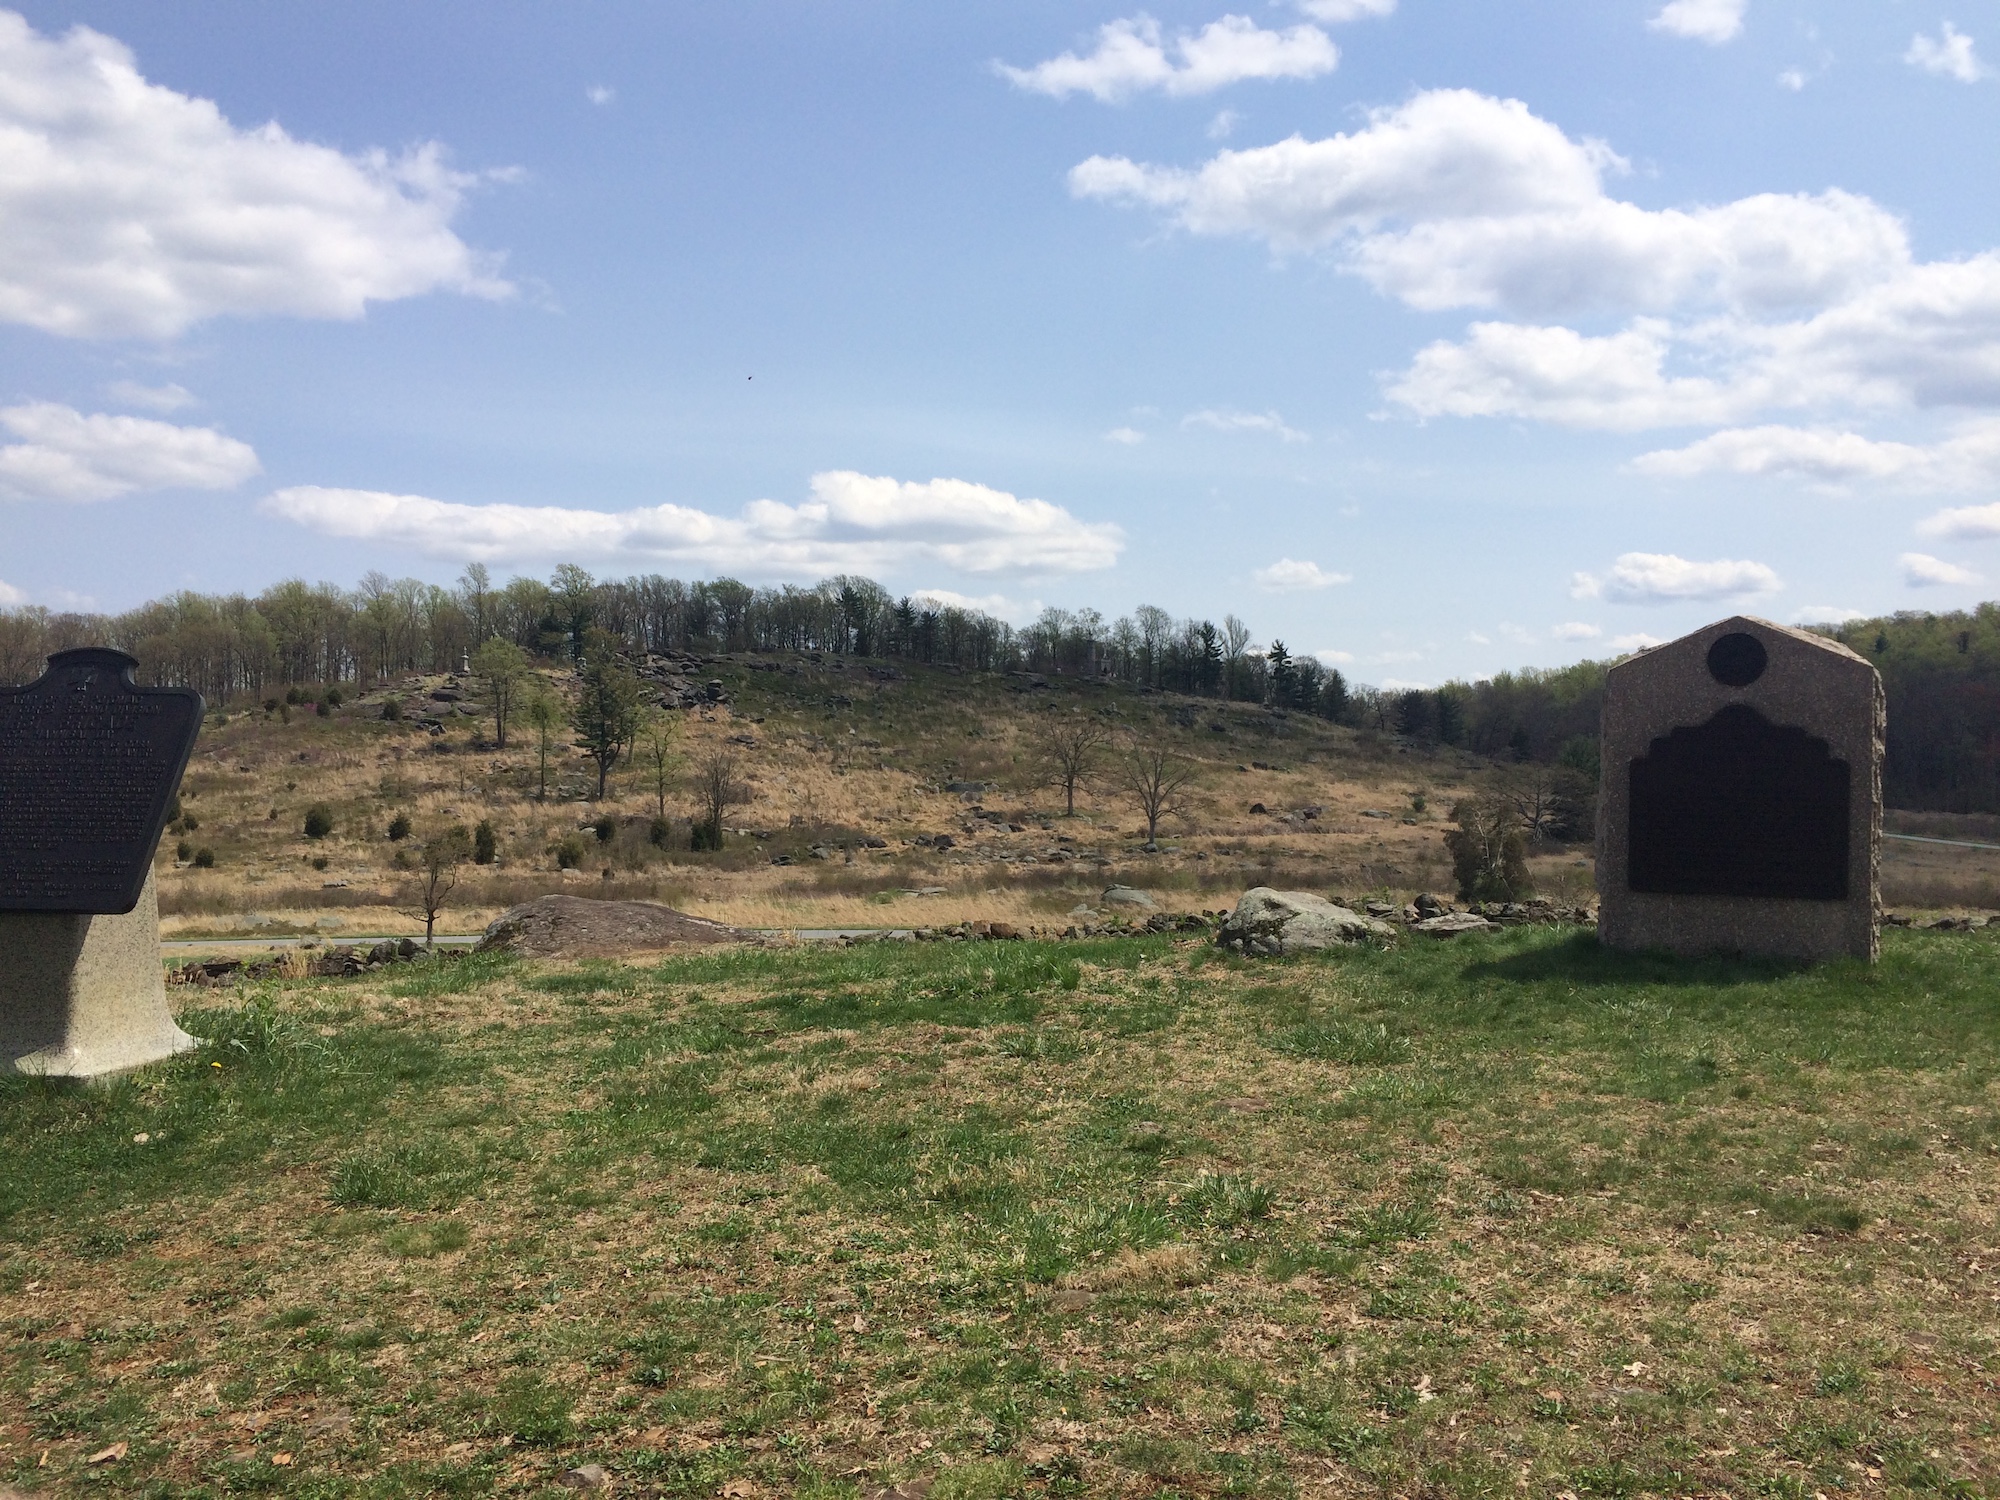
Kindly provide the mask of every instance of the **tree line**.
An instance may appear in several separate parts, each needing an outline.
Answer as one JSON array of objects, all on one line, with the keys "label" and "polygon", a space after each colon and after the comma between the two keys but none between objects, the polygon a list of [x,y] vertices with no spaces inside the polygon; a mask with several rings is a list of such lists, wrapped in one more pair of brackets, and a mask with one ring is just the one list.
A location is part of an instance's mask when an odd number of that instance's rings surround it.
[{"label": "tree line", "polygon": [[413,674],[462,670],[482,643],[500,638],[539,658],[583,659],[589,642],[607,636],[629,655],[797,651],[896,659],[970,670],[1063,673],[1215,698],[1259,702],[1341,719],[1354,703],[1345,677],[1310,656],[1294,656],[1280,640],[1253,650],[1251,628],[1231,614],[1221,622],[1177,618],[1152,605],[1109,623],[1098,611],[1048,608],[1029,626],[1016,627],[980,610],[918,596],[895,596],[872,579],[842,575],[811,586],[754,587],[729,578],[688,582],[654,575],[599,580],[579,566],[563,564],[547,580],[522,576],[497,584],[485,566],[474,564],[450,587],[370,573],[353,589],[288,579],[254,596],[180,592],[117,615],[54,612],[39,606],[0,611],[0,683],[32,680],[48,654],[84,643],[113,645],[139,658],[147,682],[195,687],[213,702],[259,699],[292,686],[369,685]]},{"label": "tree line", "polygon": [[[1608,661],[1517,671],[1431,689],[1384,690],[1349,682],[1338,670],[1275,639],[1259,648],[1243,620],[1178,618],[1149,604],[1111,622],[1096,610],[1049,608],[1020,628],[981,611],[919,596],[895,596],[871,579],[842,575],[811,586],[754,587],[729,578],[689,582],[652,575],[600,580],[578,565],[560,565],[547,580],[522,576],[500,583],[475,563],[450,587],[368,573],[354,589],[287,579],[254,596],[180,592],[119,615],[54,612],[37,606],[0,611],[0,683],[31,681],[49,653],[83,644],[111,644],[139,658],[146,681],[194,687],[219,704],[295,686],[374,683],[419,673],[459,670],[486,641],[502,639],[534,657],[582,661],[589,642],[608,638],[629,655],[783,650],[894,659],[972,670],[1058,673],[1312,714],[1427,746],[1452,746],[1505,761],[1562,766],[1595,779],[1597,731]],[[1884,794],[1892,806],[1950,811],[2000,812],[2000,604],[1944,614],[1905,612],[1827,630],[1882,671],[1890,705]]]}]

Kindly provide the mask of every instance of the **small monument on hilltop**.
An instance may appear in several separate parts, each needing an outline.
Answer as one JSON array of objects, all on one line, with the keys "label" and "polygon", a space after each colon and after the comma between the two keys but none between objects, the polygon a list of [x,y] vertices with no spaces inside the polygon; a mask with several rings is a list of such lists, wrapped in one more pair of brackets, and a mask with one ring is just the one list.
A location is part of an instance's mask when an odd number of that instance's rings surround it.
[{"label": "small monument on hilltop", "polygon": [[1609,669],[1603,710],[1596,876],[1601,900],[1599,940],[1617,949],[1663,948],[1681,955],[1732,952],[1810,959],[1876,955],[1885,696],[1879,675],[1868,660],[1822,636],[1739,615],[1628,659]]},{"label": "small monument on hilltop", "polygon": [[0,1071],[91,1078],[123,1072],[196,1046],[173,1021],[166,1002],[152,861],[203,718],[203,699],[191,689],[139,687],[134,681],[135,658],[107,648],[81,648],[52,655],[43,676],[25,687],[0,688]]}]

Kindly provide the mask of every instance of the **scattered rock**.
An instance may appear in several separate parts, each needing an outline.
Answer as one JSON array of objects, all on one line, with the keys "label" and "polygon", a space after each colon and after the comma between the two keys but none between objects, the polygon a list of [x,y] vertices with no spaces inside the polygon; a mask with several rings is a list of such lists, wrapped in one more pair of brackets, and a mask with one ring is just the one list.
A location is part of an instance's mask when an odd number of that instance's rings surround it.
[{"label": "scattered rock", "polygon": [[566,1470],[561,1476],[559,1482],[563,1487],[579,1490],[594,1490],[604,1488],[608,1481],[607,1471],[602,1465],[591,1463]]},{"label": "scattered rock", "polygon": [[630,901],[604,901],[552,894],[509,910],[487,928],[477,951],[505,951],[533,957],[611,957],[634,951],[687,943],[719,943],[750,940],[751,934],[653,903]]},{"label": "scattered rock", "polygon": [[1105,890],[1100,899],[1103,904],[1128,906],[1148,911],[1157,911],[1157,904],[1146,892],[1125,886],[1113,885]]},{"label": "scattered rock", "polygon": [[987,924],[987,937],[996,940],[1016,940],[1022,936],[1020,929],[1013,924],[1002,921],[995,921]]},{"label": "scattered rock", "polygon": [[1246,892],[1218,932],[1216,944],[1249,955],[1281,956],[1357,943],[1366,939],[1392,936],[1394,929],[1374,917],[1361,915],[1310,892],[1282,892],[1261,886]]}]

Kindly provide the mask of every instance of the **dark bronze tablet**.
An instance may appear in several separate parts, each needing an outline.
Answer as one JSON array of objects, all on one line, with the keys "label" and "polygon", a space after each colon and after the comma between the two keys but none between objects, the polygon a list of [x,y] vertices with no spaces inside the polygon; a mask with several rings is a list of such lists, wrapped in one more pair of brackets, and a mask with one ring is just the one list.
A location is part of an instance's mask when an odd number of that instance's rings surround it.
[{"label": "dark bronze tablet", "polygon": [[25,687],[0,688],[0,911],[112,914],[130,912],[139,901],[176,790],[203,721],[204,699],[192,689],[140,687],[132,679],[137,660],[114,649],[91,647],[53,654],[42,677]]}]

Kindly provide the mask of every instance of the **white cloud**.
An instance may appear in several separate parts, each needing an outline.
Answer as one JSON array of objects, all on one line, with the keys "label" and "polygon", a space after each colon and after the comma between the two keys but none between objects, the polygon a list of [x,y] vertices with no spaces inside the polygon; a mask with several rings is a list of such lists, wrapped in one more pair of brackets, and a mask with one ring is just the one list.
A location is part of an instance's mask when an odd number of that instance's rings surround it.
[{"label": "white cloud", "polygon": [[1972,585],[1982,581],[1979,574],[1924,553],[1904,553],[1899,560],[1905,583],[1912,588],[1952,585]]},{"label": "white cloud", "polygon": [[1351,652],[1328,648],[1314,651],[1309,653],[1323,665],[1330,667],[1351,664],[1355,658]]},{"label": "white cloud", "polygon": [[1264,433],[1279,437],[1283,441],[1290,443],[1311,441],[1308,434],[1288,426],[1277,412],[1248,413],[1224,409],[1205,409],[1187,414],[1182,420],[1182,427],[1199,427],[1227,434],[1244,433]]},{"label": "white cloud", "polygon": [[1808,80],[1804,71],[1795,68],[1782,71],[1777,78],[1777,83],[1788,91],[1797,92],[1802,91]]},{"label": "white cloud", "polygon": [[1841,624],[1869,617],[1865,611],[1845,607],[1826,605],[1808,605],[1795,612],[1793,618],[1795,623],[1802,625],[1821,624]]},{"label": "white cloud", "polygon": [[1489,646],[1493,643],[1491,638],[1477,631],[1472,631],[1467,633],[1466,640],[1470,643],[1483,646]]},{"label": "white cloud", "polygon": [[586,88],[586,97],[593,105],[604,106],[614,101],[616,97],[616,89],[609,86],[603,85],[594,85]]},{"label": "white cloud", "polygon": [[1606,575],[1574,574],[1570,594],[1576,598],[1600,598],[1622,604],[1658,604],[1692,600],[1712,600],[1774,592],[1782,586],[1774,571],[1762,563],[1738,560],[1691,561],[1671,554],[1633,553],[1621,554]]},{"label": "white cloud", "polygon": [[1982,540],[2000,536],[2000,501],[1979,506],[1948,508],[1935,513],[1918,524],[1918,533],[1927,537],[1955,540]]},{"label": "white cloud", "polygon": [[[1647,209],[1609,195],[1604,183],[1625,165],[1605,143],[1571,137],[1518,102],[1440,89],[1375,112],[1353,133],[1217,153],[1192,170],[1093,156],[1069,174],[1075,196],[1155,209],[1192,234],[1252,236],[1281,254],[1319,251],[1384,294],[1420,310],[1491,309],[1522,321],[1476,321],[1460,339],[1435,342],[1383,382],[1389,399],[1417,416],[1518,416],[1576,426],[1630,430],[1670,425],[1743,426],[1765,411],[2000,406],[2000,253],[1985,251],[1954,260],[1918,262],[1903,221],[1866,197],[1836,189],[1814,194],[1761,194],[1716,205]],[[1582,314],[1624,317],[1625,326],[1587,333],[1562,321]]]},{"label": "white cloud", "polygon": [[0,447],[0,497],[15,500],[99,501],[142,490],[231,488],[261,471],[253,449],[210,428],[184,427],[144,418],[98,414],[87,415],[55,403],[33,402],[0,410],[0,425],[23,441]]},{"label": "white cloud", "polygon": [[309,486],[280,490],[262,502],[262,509],[327,535],[405,547],[452,560],[646,558],[777,574],[897,571],[923,564],[975,574],[1089,571],[1113,566],[1125,540],[1115,524],[1082,522],[1059,506],[953,478],[910,483],[843,470],[813,475],[810,499],[796,506],[757,499],[732,519],[672,503],[620,513],[558,507],[451,503],[425,497]]},{"label": "white cloud", "polygon": [[1427,691],[1430,686],[1429,682],[1391,677],[1384,677],[1378,686],[1385,691]]},{"label": "white cloud", "polygon": [[1612,638],[1607,644],[1614,653],[1624,655],[1656,647],[1665,643],[1665,639],[1644,633],[1632,633]]},{"label": "white cloud", "polygon": [[275,123],[239,130],[212,103],[146,82],[124,44],[79,25],[55,40],[38,35],[18,14],[0,12],[0,135],[6,162],[0,189],[0,318],[59,335],[173,337],[203,319],[224,314],[356,318],[368,304],[444,289],[498,298],[512,289],[449,228],[473,177],[449,169],[439,146],[353,155],[291,138]]},{"label": "white cloud", "polygon": [[28,595],[22,590],[0,580],[0,608],[18,608],[28,603]]},{"label": "white cloud", "polygon": [[155,387],[127,380],[118,380],[106,387],[106,394],[113,400],[123,405],[139,407],[164,414],[173,412],[198,403],[192,393],[176,382]]},{"label": "white cloud", "polygon": [[1286,557],[1254,572],[1253,579],[1258,587],[1267,592],[1291,592],[1315,590],[1352,582],[1350,574],[1324,572],[1316,562],[1296,560]]},{"label": "white cloud", "polygon": [[1128,446],[1137,445],[1145,441],[1145,432],[1128,426],[1120,426],[1103,433],[1104,440]]},{"label": "white cloud", "polygon": [[1151,89],[1176,97],[1206,94],[1244,80],[1313,78],[1335,70],[1339,52],[1324,32],[1308,24],[1280,32],[1262,29],[1248,18],[1229,14],[1194,33],[1182,32],[1165,41],[1158,22],[1143,14],[1102,25],[1095,50],[1085,57],[1069,52],[1026,69],[995,63],[996,70],[1020,88],[1060,98],[1080,91],[1105,102],[1118,102]]},{"label": "white cloud", "polygon": [[1719,45],[1732,40],[1742,32],[1747,0],[1672,0],[1647,23],[1653,29],[1684,38]]},{"label": "white cloud", "polygon": [[1218,112],[1211,120],[1206,132],[1209,139],[1216,140],[1226,139],[1242,121],[1243,117],[1237,110],[1227,108]]},{"label": "white cloud", "polygon": [[1912,488],[1961,489],[1987,486],[2000,476],[2000,420],[1988,418],[1965,423],[1948,440],[1928,445],[1872,440],[1847,430],[1774,426],[1723,430],[1683,448],[1643,453],[1629,465],[1636,472],[1664,477],[1686,478],[1716,472],[1792,478],[1828,485],[1862,481],[1893,481]]},{"label": "white cloud", "polygon": [[1961,33],[1948,20],[1943,22],[1939,37],[1934,39],[1921,34],[1914,35],[1904,58],[1905,63],[1937,76],[1948,77],[1967,85],[1981,80],[1989,71],[1977,58],[1973,38]]},{"label": "white cloud", "polygon": [[981,613],[1018,625],[1026,624],[1039,615],[1043,607],[1041,600],[1019,601],[998,593],[974,596],[947,589],[923,589],[912,591],[909,597],[916,602],[938,608],[955,608]]},{"label": "white cloud", "polygon": [[1553,628],[1551,635],[1554,640],[1567,642],[1596,639],[1602,635],[1602,630],[1597,626],[1581,622],[1566,622]]},{"label": "white cloud", "polygon": [[1387,17],[1396,10],[1397,0],[1294,0],[1300,11],[1316,20],[1331,24],[1340,24],[1362,19]]}]

